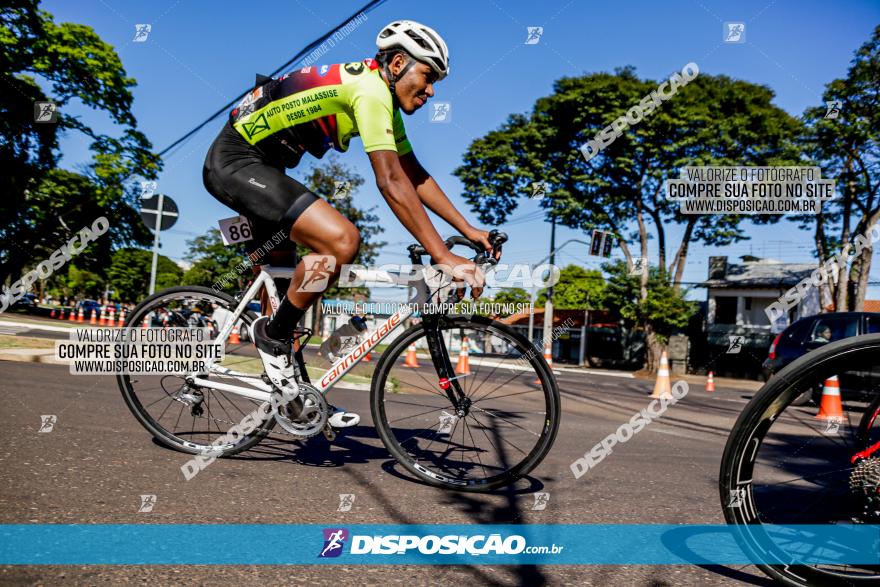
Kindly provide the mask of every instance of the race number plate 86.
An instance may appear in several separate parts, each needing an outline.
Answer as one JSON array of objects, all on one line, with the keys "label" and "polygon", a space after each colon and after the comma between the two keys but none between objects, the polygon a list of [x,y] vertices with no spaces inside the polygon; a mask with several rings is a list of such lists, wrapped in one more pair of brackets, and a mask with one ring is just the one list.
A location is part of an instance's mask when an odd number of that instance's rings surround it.
[{"label": "race number plate 86", "polygon": [[247,218],[243,216],[236,216],[234,217],[219,220],[219,226],[221,231],[224,244],[229,245],[252,240],[253,238],[251,227]]}]

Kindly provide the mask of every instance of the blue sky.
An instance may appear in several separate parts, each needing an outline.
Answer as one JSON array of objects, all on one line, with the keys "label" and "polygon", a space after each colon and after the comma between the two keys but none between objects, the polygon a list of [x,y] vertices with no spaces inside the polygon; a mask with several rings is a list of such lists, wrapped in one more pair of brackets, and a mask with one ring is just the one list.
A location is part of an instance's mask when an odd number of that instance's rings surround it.
[{"label": "blue sky", "polygon": [[[510,113],[528,112],[537,98],[550,94],[555,79],[633,64],[641,76],[659,80],[694,60],[702,73],[726,75],[769,86],[776,92],[775,104],[796,116],[820,102],[825,83],[844,75],[855,49],[867,40],[880,18],[879,2],[757,1],[725,2],[691,0],[620,2],[450,0],[442,4],[389,0],[368,15],[364,23],[322,57],[319,63],[345,62],[373,56],[378,28],[393,19],[410,18],[432,26],[445,37],[450,50],[452,75],[435,87],[435,100],[451,102],[451,124],[430,123],[428,107],[404,119],[417,156],[456,204],[464,205],[458,194],[462,186],[452,174],[471,141],[500,126]],[[139,126],[158,150],[165,147],[253,83],[254,72],[270,73],[311,41],[360,8],[364,1],[246,3],[213,1],[53,0],[42,4],[57,20],[87,24],[118,51],[128,74],[136,79],[134,110]],[[224,121],[221,116],[167,158],[158,189],[177,200],[182,215],[176,227],[162,234],[164,254],[180,260],[187,241],[234,213],[215,201],[202,186],[201,171],[206,150]],[[695,282],[705,278],[708,256],[754,254],[796,263],[812,260],[812,234],[785,220],[770,228],[743,224],[751,239],[726,248],[692,245],[684,281]],[[395,218],[375,188],[368,160],[357,138],[342,158],[367,180],[356,197],[362,206],[375,206],[389,244],[380,254],[379,262],[405,262],[404,247],[414,240]],[[505,250],[505,262],[535,262],[548,254],[550,225],[539,217],[537,203],[522,199],[507,230],[513,238]],[[87,143],[74,135],[62,140],[62,165],[72,168],[88,159]],[[588,256],[585,245],[571,244],[559,253],[556,263],[598,268],[601,260]],[[746,43],[722,43],[723,21],[746,22]],[[71,104],[70,109],[100,130],[112,131],[104,115]],[[147,42],[133,43],[135,23],[152,24]],[[544,32],[538,44],[526,45],[527,26],[543,26]],[[589,240],[582,232],[559,228],[557,244],[571,238]],[[678,246],[680,230],[667,226],[669,250]],[[876,248],[871,280],[880,282],[880,247]],[[295,178],[316,160],[309,157],[289,174]],[[880,287],[870,287],[869,298],[880,298]],[[445,237],[453,231],[441,223],[437,226]],[[691,296],[703,300],[706,291],[697,289]]]}]

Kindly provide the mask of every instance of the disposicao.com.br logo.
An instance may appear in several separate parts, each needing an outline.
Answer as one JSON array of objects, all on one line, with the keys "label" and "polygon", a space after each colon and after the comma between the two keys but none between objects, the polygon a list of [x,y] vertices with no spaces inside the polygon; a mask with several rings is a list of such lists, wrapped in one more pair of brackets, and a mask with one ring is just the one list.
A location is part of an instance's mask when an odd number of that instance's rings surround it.
[{"label": "disposicao.com.br logo", "polygon": [[[423,555],[508,555],[531,554],[560,554],[564,547],[553,544],[549,546],[529,546],[524,536],[514,534],[504,537],[496,532],[488,535],[478,534],[469,536],[456,534],[448,535],[351,535],[350,555],[405,555],[411,551]],[[323,530],[324,544],[319,558],[338,557],[343,551],[345,542],[349,535],[348,530],[337,528]]]}]

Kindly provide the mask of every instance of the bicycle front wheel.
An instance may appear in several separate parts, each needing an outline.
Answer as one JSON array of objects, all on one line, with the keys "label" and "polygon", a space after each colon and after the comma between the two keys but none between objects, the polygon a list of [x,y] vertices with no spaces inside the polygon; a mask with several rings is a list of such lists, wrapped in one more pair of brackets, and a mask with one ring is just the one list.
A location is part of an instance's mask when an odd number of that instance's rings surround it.
[{"label": "bicycle front wheel", "polygon": [[[880,567],[871,560],[865,564],[802,564],[808,561],[783,547],[794,539],[764,529],[763,525],[834,525],[838,532],[856,531],[859,524],[880,524],[880,351],[880,334],[838,341],[802,357],[778,373],[758,392],[741,414],[730,435],[722,460],[719,486],[726,522],[738,526],[736,536],[746,551],[766,561],[782,561],[787,564],[757,565],[767,574],[786,585],[880,585]],[[818,386],[823,391],[818,406],[796,401]],[[821,550],[816,544],[808,554]]]},{"label": "bicycle front wheel", "polygon": [[[371,412],[380,438],[391,453],[406,470],[430,485],[463,491],[488,491],[511,483],[532,471],[549,452],[558,430],[560,419],[560,397],[556,381],[541,352],[505,324],[476,316],[472,317],[438,317],[435,325],[419,324],[410,328],[392,342],[379,361],[372,383]],[[457,385],[466,400],[454,405],[446,390]],[[437,343],[429,355],[429,336]],[[443,381],[443,364],[450,375]]]}]

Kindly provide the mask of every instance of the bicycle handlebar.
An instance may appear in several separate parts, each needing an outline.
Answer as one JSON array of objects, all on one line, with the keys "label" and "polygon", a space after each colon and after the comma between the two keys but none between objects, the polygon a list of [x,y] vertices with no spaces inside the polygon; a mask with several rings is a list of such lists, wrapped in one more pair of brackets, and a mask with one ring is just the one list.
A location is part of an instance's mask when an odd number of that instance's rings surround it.
[{"label": "bicycle handlebar", "polygon": [[[462,245],[471,248],[478,255],[473,259],[476,264],[481,265],[489,264],[494,265],[498,263],[495,257],[496,252],[500,251],[502,244],[508,240],[508,235],[494,228],[489,234],[488,240],[492,246],[492,251],[488,255],[481,244],[470,240],[463,236],[456,235],[448,238],[443,242],[450,251],[455,246]],[[412,244],[407,249],[413,262],[420,262],[420,257],[428,254],[424,247],[418,244]]]}]

